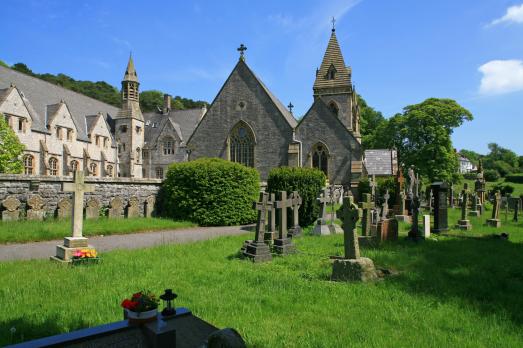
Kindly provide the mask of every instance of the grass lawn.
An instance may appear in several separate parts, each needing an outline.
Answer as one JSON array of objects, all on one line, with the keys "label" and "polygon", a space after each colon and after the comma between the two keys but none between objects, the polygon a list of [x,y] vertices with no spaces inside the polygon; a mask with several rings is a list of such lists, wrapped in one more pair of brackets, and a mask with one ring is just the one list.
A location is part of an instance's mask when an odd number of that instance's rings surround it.
[{"label": "grass lawn", "polygon": [[[340,255],[343,251],[343,235],[322,237],[306,236],[295,240],[300,253],[285,257],[276,257],[271,263],[255,264],[237,258],[237,252],[246,236],[228,237],[185,245],[168,245],[133,251],[114,251],[102,254],[103,263],[93,266],[68,267],[44,260],[0,262],[0,345],[16,342],[114,321],[122,319],[121,300],[143,287],[158,293],[170,287],[179,295],[175,305],[188,307],[197,315],[217,326],[238,328],[250,347],[523,347],[523,221],[517,225],[509,223],[498,229],[482,227],[477,219],[472,219],[475,232],[451,232],[456,236],[434,236],[424,242],[414,243],[401,238],[375,249],[363,247],[362,254],[373,259],[378,266],[397,270],[399,274],[375,283],[338,283],[329,281],[331,270],[329,255]],[[491,238],[487,235],[506,231],[510,233],[510,241]],[[459,210],[451,210],[449,224],[458,220]],[[9,330],[13,327],[17,328],[14,337]]]},{"label": "grass lawn", "polygon": [[[26,220],[14,222],[0,222],[0,244],[39,241],[60,239],[71,234],[71,220],[57,220],[56,219],[43,221],[28,221]],[[103,218],[96,220],[84,220],[84,226],[83,235],[88,236],[119,234],[125,234],[138,232],[180,228],[197,226],[193,223],[185,221],[176,221],[168,219],[153,218],[113,219]]]}]

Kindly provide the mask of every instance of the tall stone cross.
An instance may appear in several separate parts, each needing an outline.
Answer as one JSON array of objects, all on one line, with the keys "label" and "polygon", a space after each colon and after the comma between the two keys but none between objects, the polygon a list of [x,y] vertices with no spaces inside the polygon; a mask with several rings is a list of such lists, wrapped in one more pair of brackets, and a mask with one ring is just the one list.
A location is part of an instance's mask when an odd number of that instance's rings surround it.
[{"label": "tall stone cross", "polygon": [[342,225],[344,232],[344,239],[345,259],[360,259],[360,253],[358,240],[358,236],[356,232],[356,224],[359,218],[358,206],[354,202],[354,196],[345,196],[343,199],[343,204],[341,208],[337,211],[337,217],[343,221]]},{"label": "tall stone cross", "polygon": [[292,199],[287,198],[287,191],[281,191],[279,196],[280,200],[275,202],[277,207],[275,208],[280,209],[279,218],[279,226],[278,230],[279,234],[279,239],[287,239],[287,208],[290,208],[292,205]]},{"label": "tall stone cross", "polygon": [[384,196],[383,195],[384,201],[382,209],[382,220],[388,219],[387,218],[387,214],[389,209],[388,206],[388,201],[390,197],[389,192],[387,189],[386,192]]},{"label": "tall stone cross", "polygon": [[76,170],[74,174],[74,183],[63,183],[63,192],[73,192],[72,224],[72,238],[82,238],[83,220],[83,210],[84,192],[94,192],[94,185],[85,184],[84,179],[84,172]]},{"label": "tall stone cross", "polygon": [[238,49],[237,47],[237,51],[241,52],[240,53],[240,60],[245,60],[244,53],[247,49],[247,47],[242,43]]},{"label": "tall stone cross", "polygon": [[376,199],[377,181],[376,183],[375,175],[373,174],[371,179],[370,184],[371,193],[373,201],[377,200]]},{"label": "tall stone cross", "polygon": [[326,219],[327,217],[327,205],[330,200],[328,190],[329,189],[325,188],[319,198],[317,198],[317,199],[321,206],[321,219]]},{"label": "tall stone cross", "polygon": [[299,209],[301,206],[302,202],[302,198],[299,194],[298,191],[293,191],[290,197],[292,206],[291,207],[293,211],[293,224],[294,228],[299,227]]},{"label": "tall stone cross", "polygon": [[334,185],[331,185],[329,189],[329,205],[331,206],[331,210],[332,212],[330,224],[334,225],[335,216],[335,212],[334,208],[337,201],[338,202],[341,195],[341,187],[336,188]]},{"label": "tall stone cross", "polygon": [[263,242],[266,224],[266,220],[268,211],[272,206],[272,202],[268,201],[269,194],[265,192],[260,192],[259,200],[258,202],[254,202],[253,207],[254,209],[258,210],[258,219],[256,229],[255,242]]},{"label": "tall stone cross", "polygon": [[361,209],[363,210],[362,221],[362,235],[365,236],[370,236],[371,228],[372,209],[375,207],[374,203],[371,198],[371,194],[367,193],[366,193],[364,194],[363,195],[363,202],[360,202]]},{"label": "tall stone cross", "polygon": [[501,203],[501,195],[499,189],[497,192],[496,190],[493,206],[492,215],[492,219],[499,219],[499,215]]},{"label": "tall stone cross", "polygon": [[467,218],[467,212],[469,197],[468,185],[466,182],[462,191],[463,202],[462,200],[461,215],[461,220],[466,220]]},{"label": "tall stone cross", "polygon": [[269,232],[275,233],[276,231],[276,209],[275,204],[276,200],[275,195],[276,194],[272,193],[270,195],[270,202],[272,203],[270,206],[269,212],[270,222],[269,228],[270,230]]}]

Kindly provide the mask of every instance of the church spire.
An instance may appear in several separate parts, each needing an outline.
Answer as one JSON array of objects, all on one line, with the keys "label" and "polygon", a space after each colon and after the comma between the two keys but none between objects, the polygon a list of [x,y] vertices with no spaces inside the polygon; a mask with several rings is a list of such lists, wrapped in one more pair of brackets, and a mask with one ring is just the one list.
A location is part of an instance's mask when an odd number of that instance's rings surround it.
[{"label": "church spire", "polygon": [[351,71],[349,67],[346,67],[336,35],[334,25],[333,23],[330,39],[320,67],[317,73],[313,88],[315,96],[327,91],[332,93],[332,89],[346,89],[351,87]]},{"label": "church spire", "polygon": [[126,70],[123,79],[121,83],[122,87],[122,106],[119,112],[117,117],[126,118],[135,118],[139,120],[143,120],[143,116],[140,109],[139,102],[139,84],[136,71],[132,57],[130,54]]},{"label": "church spire", "polygon": [[130,54],[126,70],[124,76],[123,81],[127,81],[138,82],[137,74],[135,69],[134,64],[132,57],[132,53],[130,53]]}]

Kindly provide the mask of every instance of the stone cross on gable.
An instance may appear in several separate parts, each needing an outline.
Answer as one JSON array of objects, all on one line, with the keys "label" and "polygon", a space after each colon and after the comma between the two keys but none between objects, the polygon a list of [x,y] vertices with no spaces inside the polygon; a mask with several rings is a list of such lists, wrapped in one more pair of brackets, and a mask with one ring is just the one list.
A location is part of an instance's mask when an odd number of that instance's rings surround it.
[{"label": "stone cross on gable", "polygon": [[327,215],[327,205],[330,201],[328,190],[329,189],[325,188],[319,198],[317,198],[317,199],[321,206],[321,217],[322,219],[326,219]]},{"label": "stone cross on gable", "polygon": [[258,219],[256,229],[255,242],[261,242],[264,240],[264,236],[266,224],[266,220],[268,211],[272,206],[272,202],[268,201],[269,194],[265,192],[260,192],[259,201],[254,203],[252,207],[258,211]]},{"label": "stone cross on gable", "polygon": [[371,226],[372,211],[371,210],[375,207],[374,203],[371,198],[371,194],[367,193],[363,194],[363,202],[360,202],[360,205],[363,211],[362,222],[362,232],[363,236],[370,236]]},{"label": "stone cross on gable", "polygon": [[72,238],[82,238],[83,218],[83,210],[84,192],[94,192],[94,185],[85,184],[84,179],[84,172],[76,170],[74,174],[74,183],[63,183],[63,192],[73,192],[72,223]]},{"label": "stone cross on gable", "polygon": [[343,199],[343,203],[342,208],[337,211],[337,217],[343,221],[342,225],[344,232],[344,243],[345,259],[356,259],[360,258],[360,253],[357,233],[356,232],[356,224],[359,218],[359,211],[358,207],[354,202],[353,196],[345,196]]},{"label": "stone cross on gable", "polygon": [[279,226],[278,230],[279,234],[279,239],[287,238],[287,208],[290,208],[293,203],[291,198],[287,198],[287,191],[281,191],[279,196],[280,200],[275,202],[277,207],[275,208],[280,209],[279,218]]},{"label": "stone cross on gable", "polygon": [[293,111],[292,110],[294,106],[291,101],[288,106],[287,106],[289,110],[289,111],[292,115]]},{"label": "stone cross on gable", "polygon": [[299,194],[298,191],[293,191],[290,197],[292,206],[290,207],[293,211],[293,225],[294,227],[299,226],[299,209],[301,206],[302,202],[302,198]]},{"label": "stone cross on gable", "polygon": [[247,49],[247,47],[242,43],[239,48],[236,49],[240,52],[240,58],[241,60],[245,60],[244,53]]},{"label": "stone cross on gable", "polygon": [[388,219],[387,218],[387,214],[389,209],[388,206],[388,201],[390,197],[389,192],[387,189],[386,192],[384,196],[383,195],[384,201],[382,209],[382,220]]}]

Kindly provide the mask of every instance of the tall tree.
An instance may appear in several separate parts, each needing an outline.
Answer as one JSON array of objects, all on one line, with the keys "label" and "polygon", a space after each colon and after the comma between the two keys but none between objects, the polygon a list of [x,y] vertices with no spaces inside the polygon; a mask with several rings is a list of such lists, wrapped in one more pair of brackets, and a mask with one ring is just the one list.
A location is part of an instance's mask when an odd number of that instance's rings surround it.
[{"label": "tall tree", "polygon": [[21,157],[24,147],[20,142],[14,131],[9,126],[5,119],[4,115],[0,113],[0,173],[7,173],[14,174],[22,172],[23,168]]},{"label": "tall tree", "polygon": [[140,106],[143,112],[150,112],[155,111],[163,106],[163,92],[156,90],[148,90],[140,93]]},{"label": "tall tree", "polygon": [[390,119],[386,126],[382,128],[376,138],[378,146],[386,148],[395,147],[399,152],[400,161],[406,166],[414,165],[421,176],[431,181],[438,180],[456,180],[458,170],[458,159],[452,144],[451,135],[454,129],[458,127],[465,121],[474,119],[472,114],[453,100],[447,99],[430,98],[421,103],[405,107],[403,113],[397,114]]},{"label": "tall tree", "polygon": [[358,103],[360,107],[360,131],[362,138],[362,145],[364,149],[368,149],[375,148],[377,142],[376,135],[379,134],[379,129],[385,127],[387,122],[382,113],[369,106],[363,98],[358,94]]}]

